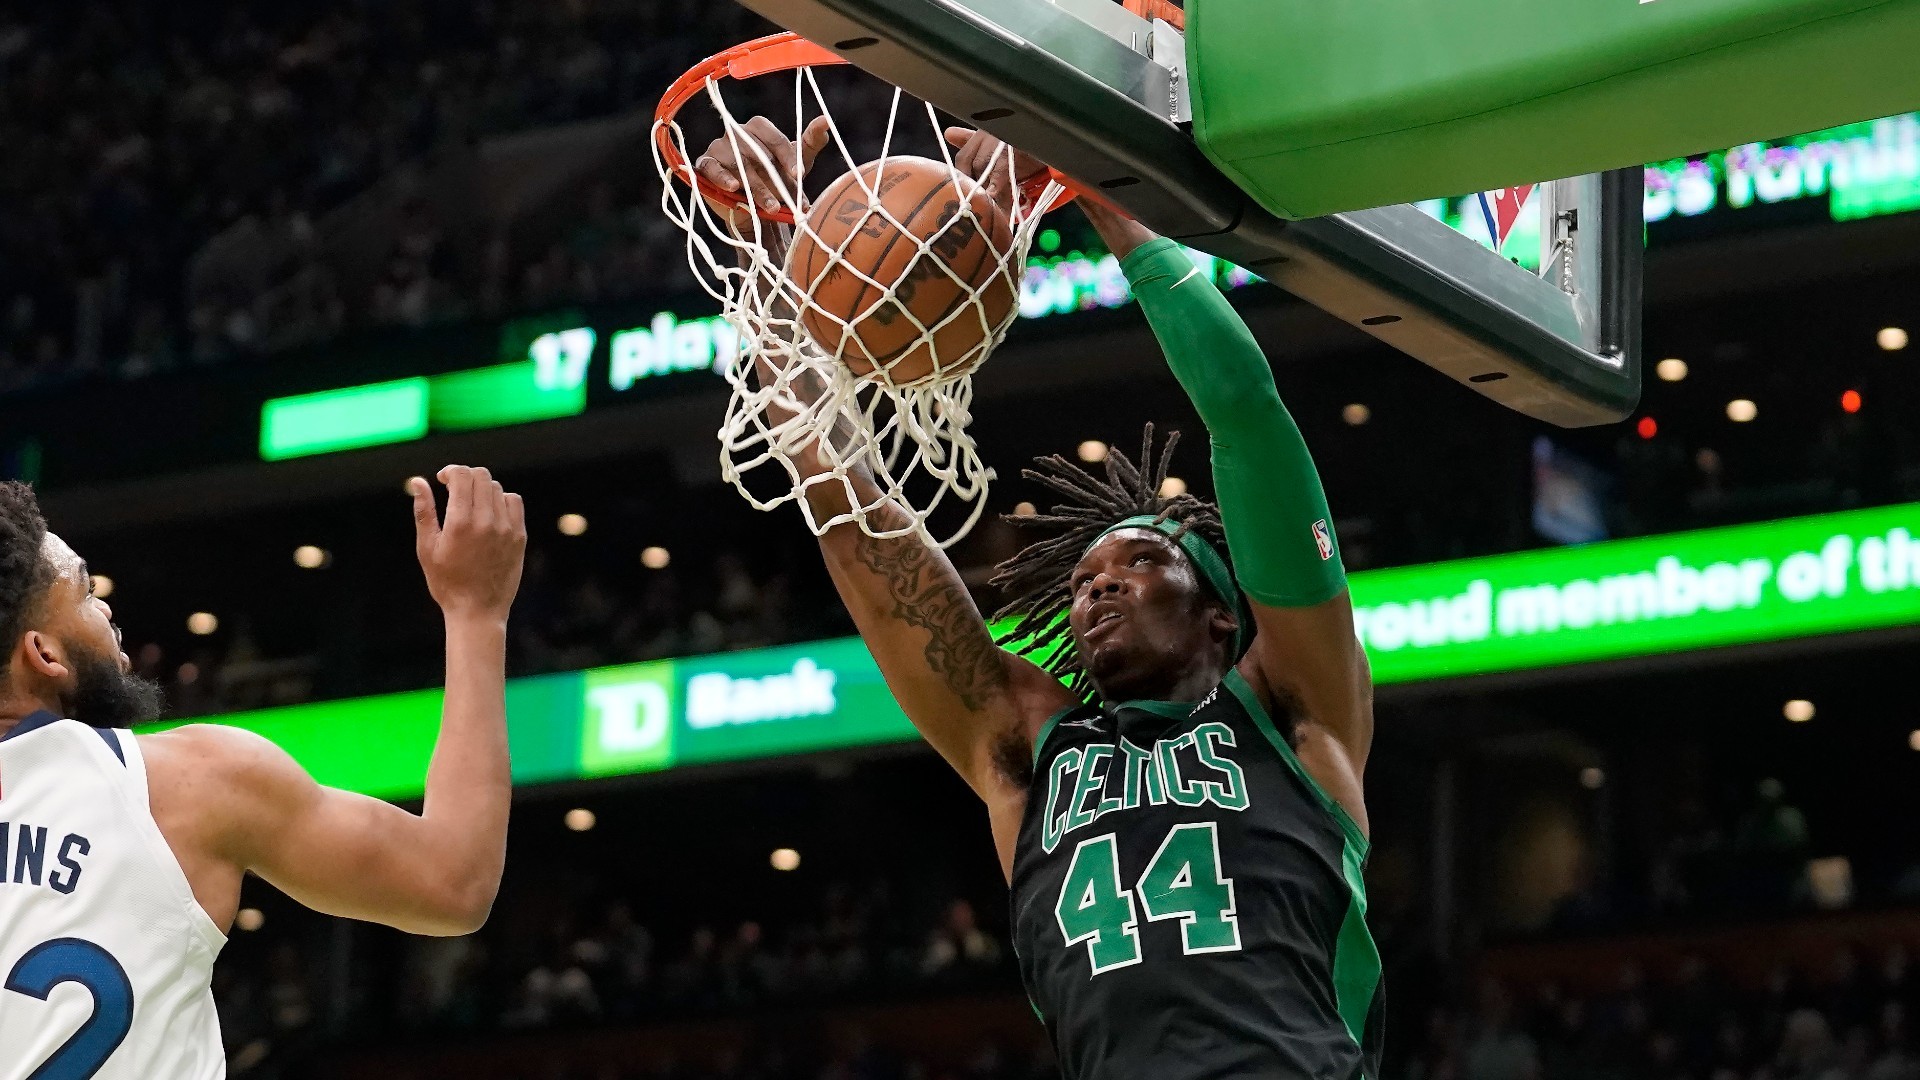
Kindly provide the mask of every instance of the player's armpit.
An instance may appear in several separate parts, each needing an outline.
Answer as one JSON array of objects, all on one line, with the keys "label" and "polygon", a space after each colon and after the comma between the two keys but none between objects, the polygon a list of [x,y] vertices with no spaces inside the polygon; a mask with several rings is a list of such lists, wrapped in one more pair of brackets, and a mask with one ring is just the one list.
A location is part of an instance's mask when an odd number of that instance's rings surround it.
[{"label": "player's armpit", "polygon": [[[999,648],[954,567],[941,550],[915,535],[878,540],[851,524],[832,529],[820,540],[832,578],[896,699],[922,734],[982,797],[992,803],[1018,778],[1006,776],[998,750],[1010,736],[1029,744],[1048,716],[1074,702],[1068,691],[1040,668]],[[905,523],[904,515],[889,521],[883,508],[868,519],[886,528]]]},{"label": "player's armpit", "polygon": [[[1323,603],[1302,607],[1276,607],[1255,601],[1250,604],[1257,632],[1241,669],[1280,716],[1283,709],[1303,725],[1302,739],[1325,737],[1338,745],[1342,770],[1351,773],[1353,801],[1335,794],[1360,819],[1358,776],[1363,772],[1373,738],[1373,690],[1367,657],[1355,634],[1349,594],[1345,590]],[[1334,792],[1335,786],[1324,781],[1322,786]]]},{"label": "player's armpit", "polygon": [[445,936],[471,933],[484,922],[497,890],[500,870],[498,854],[443,833],[454,824],[431,821],[383,801],[317,784],[287,753],[269,741],[244,730],[196,724],[154,738],[192,740],[189,753],[205,780],[196,786],[197,814],[213,822],[220,855],[241,870],[254,872],[303,904],[323,913],[385,924],[410,933]]}]

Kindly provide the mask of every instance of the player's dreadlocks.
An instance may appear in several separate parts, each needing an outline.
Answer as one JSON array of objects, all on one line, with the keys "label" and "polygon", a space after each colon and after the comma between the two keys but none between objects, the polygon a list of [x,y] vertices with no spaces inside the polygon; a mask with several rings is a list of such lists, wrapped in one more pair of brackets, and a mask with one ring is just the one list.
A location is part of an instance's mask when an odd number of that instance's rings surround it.
[{"label": "player's dreadlocks", "polygon": [[1172,431],[1154,458],[1154,425],[1146,424],[1138,466],[1118,450],[1107,454],[1105,481],[1058,454],[1037,459],[1022,475],[1075,502],[1056,505],[1047,513],[1025,516],[1008,515],[1005,519],[1018,526],[1063,529],[1056,536],[1033,543],[1000,565],[990,584],[1003,589],[1010,599],[995,618],[1017,617],[1018,623],[1000,639],[1003,645],[1019,642],[1020,655],[1045,654],[1042,668],[1067,680],[1069,689],[1091,703],[1097,703],[1097,693],[1077,654],[1066,615],[1072,604],[1071,573],[1088,548],[1108,529],[1130,517],[1145,515],[1180,525],[1172,539],[1194,531],[1226,560],[1226,537],[1217,506],[1187,493],[1165,498],[1159,494],[1180,434]]},{"label": "player's dreadlocks", "polygon": [[[31,486],[16,482],[0,482],[0,656],[5,655],[24,634],[37,607],[53,580],[53,569],[44,556],[43,546],[48,530]],[[0,666],[0,684],[4,684],[8,673]]]}]

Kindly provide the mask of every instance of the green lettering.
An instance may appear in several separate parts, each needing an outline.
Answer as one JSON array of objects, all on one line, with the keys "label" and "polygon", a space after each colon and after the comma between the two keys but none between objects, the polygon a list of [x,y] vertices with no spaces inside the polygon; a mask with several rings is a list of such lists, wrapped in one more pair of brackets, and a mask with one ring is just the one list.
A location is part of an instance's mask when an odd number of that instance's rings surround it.
[{"label": "green lettering", "polygon": [[1083,755],[1078,779],[1073,791],[1066,821],[1066,832],[1071,832],[1094,821],[1094,812],[1085,807],[1087,796],[1102,788],[1105,777],[1105,769],[1096,767],[1112,757],[1112,746],[1095,745],[1086,747]]},{"label": "green lettering", "polygon": [[1222,874],[1216,824],[1210,821],[1176,826],[1165,838],[1136,887],[1148,920],[1178,920],[1182,927],[1183,953],[1194,954],[1237,951],[1241,949],[1233,881]]},{"label": "green lettering", "polygon": [[1164,775],[1168,794],[1176,805],[1188,807],[1203,805],[1207,800],[1207,795],[1200,784],[1190,782],[1181,776],[1176,755],[1181,745],[1194,743],[1194,734],[1189,732],[1173,739],[1160,741],[1157,746],[1157,752]]},{"label": "green lettering", "polygon": [[[1123,787],[1123,807],[1128,810],[1141,806],[1142,770],[1150,767],[1153,759],[1151,752],[1123,739],[1119,745],[1125,759],[1124,766],[1126,770]],[[1164,797],[1158,794],[1159,788],[1157,775],[1149,775],[1146,780],[1150,793],[1155,794],[1155,803],[1164,802]]]},{"label": "green lettering", "polygon": [[1167,802],[1165,777],[1157,753],[1142,749],[1147,758],[1142,767],[1145,795],[1149,804],[1153,806],[1162,806]]},{"label": "green lettering", "polygon": [[1043,850],[1050,854],[1065,835],[1064,811],[1056,813],[1059,797],[1063,789],[1062,780],[1067,773],[1078,768],[1081,756],[1079,748],[1071,747],[1058,754],[1049,768],[1048,794],[1043,823]]},{"label": "green lettering", "polygon": [[1195,728],[1196,748],[1201,762],[1226,775],[1225,782],[1203,782],[1201,786],[1206,790],[1213,802],[1223,808],[1236,811],[1245,809],[1249,800],[1244,774],[1236,762],[1222,752],[1219,747],[1234,747],[1236,742],[1232,729],[1223,723],[1211,722]]},{"label": "green lettering", "polygon": [[[1106,781],[1111,770],[1111,764],[1103,771],[1101,789],[1103,797],[1099,801],[1094,814],[1096,821],[1099,817],[1123,809],[1123,799],[1121,795],[1105,795],[1110,786]],[[1103,758],[1110,760],[1113,755],[1112,748],[1101,746],[1100,750],[1104,751]]]},{"label": "green lettering", "polygon": [[1092,976],[1116,968],[1129,966],[1141,962],[1134,897],[1120,887],[1116,839],[1113,833],[1083,841],[1074,853],[1055,909],[1066,947],[1087,942]]}]

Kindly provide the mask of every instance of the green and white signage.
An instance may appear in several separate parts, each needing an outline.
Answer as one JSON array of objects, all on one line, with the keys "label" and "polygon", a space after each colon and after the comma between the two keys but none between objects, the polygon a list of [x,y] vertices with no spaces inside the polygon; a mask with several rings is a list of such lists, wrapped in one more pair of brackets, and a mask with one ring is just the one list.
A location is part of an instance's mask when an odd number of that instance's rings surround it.
[{"label": "green and white signage", "polygon": [[1357,574],[1352,583],[1358,633],[1369,654],[1377,683],[1398,683],[1768,641],[1920,622],[1920,504],[1900,506]]},{"label": "green and white signage", "polygon": [[[514,782],[521,785],[655,772],[679,766],[719,763],[911,740],[916,733],[894,702],[865,646],[855,637],[795,646],[635,664],[511,680],[506,691]],[[281,708],[207,718],[257,732],[285,748],[323,783],[393,800],[419,796],[439,726],[442,691],[427,690]]]},{"label": "green and white signage", "polygon": [[[1389,685],[1920,624],[1920,503],[1773,522],[1355,574],[1352,579],[1357,634],[1369,653],[1376,684]],[[798,646],[652,662],[513,680],[506,692],[514,779],[518,785],[594,778],[907,741],[916,738],[861,641],[850,637]],[[210,718],[258,732],[285,748],[323,783],[396,800],[420,795],[439,720],[442,693],[429,690],[283,708]]]}]

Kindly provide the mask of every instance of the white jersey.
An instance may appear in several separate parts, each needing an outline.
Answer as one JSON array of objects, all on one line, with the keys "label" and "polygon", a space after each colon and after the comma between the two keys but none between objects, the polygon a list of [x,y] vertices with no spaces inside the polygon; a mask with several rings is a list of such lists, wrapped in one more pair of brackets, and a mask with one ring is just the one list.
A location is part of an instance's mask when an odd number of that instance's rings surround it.
[{"label": "white jersey", "polygon": [[217,1080],[227,1075],[211,987],[212,964],[226,939],[200,906],[150,812],[145,764],[131,732],[101,730],[38,712],[0,738],[0,980],[0,1080]]}]

